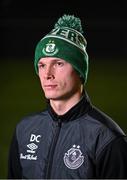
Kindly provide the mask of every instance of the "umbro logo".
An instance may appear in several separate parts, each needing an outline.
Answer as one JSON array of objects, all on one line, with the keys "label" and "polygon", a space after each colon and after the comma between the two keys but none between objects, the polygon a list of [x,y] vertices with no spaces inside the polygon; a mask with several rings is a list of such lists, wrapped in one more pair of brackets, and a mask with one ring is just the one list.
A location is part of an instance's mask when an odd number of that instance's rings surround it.
[{"label": "umbro logo", "polygon": [[35,151],[38,147],[36,144],[32,143],[28,144],[27,147],[30,148],[26,151],[30,153],[35,153],[34,149]]}]

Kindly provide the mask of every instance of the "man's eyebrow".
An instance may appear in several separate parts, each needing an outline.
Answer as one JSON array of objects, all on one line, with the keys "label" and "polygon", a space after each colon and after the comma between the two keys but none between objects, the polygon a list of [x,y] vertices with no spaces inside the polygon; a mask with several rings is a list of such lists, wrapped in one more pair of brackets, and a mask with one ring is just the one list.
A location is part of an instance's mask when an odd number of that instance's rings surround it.
[{"label": "man's eyebrow", "polygon": [[[55,59],[51,60],[51,64],[53,64],[59,62],[59,61],[64,62],[64,60],[56,58],[57,59],[53,58]],[[39,60],[38,65],[43,64],[45,64],[45,62],[41,61],[40,62]]]},{"label": "man's eyebrow", "polygon": [[54,61],[63,61],[64,63],[64,60],[62,59],[54,59]]}]

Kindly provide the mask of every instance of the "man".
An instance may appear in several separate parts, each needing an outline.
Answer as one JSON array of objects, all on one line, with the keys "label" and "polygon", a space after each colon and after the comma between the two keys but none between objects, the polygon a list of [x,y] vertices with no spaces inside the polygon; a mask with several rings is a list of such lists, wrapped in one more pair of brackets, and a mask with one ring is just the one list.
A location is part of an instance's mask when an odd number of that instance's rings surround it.
[{"label": "man", "polygon": [[47,109],[43,112],[25,117],[17,124],[10,150],[9,161],[8,178],[49,179],[80,179],[119,178],[127,178],[127,141],[125,133],[121,129],[112,119],[92,105],[88,96],[85,90],[85,85],[87,80],[88,70],[88,56],[86,50],[87,42],[83,35],[80,19],[70,15],[63,15],[58,21],[51,32],[45,36],[38,42],[35,52],[35,62],[34,60],[35,69],[40,79],[41,85],[47,100]]}]

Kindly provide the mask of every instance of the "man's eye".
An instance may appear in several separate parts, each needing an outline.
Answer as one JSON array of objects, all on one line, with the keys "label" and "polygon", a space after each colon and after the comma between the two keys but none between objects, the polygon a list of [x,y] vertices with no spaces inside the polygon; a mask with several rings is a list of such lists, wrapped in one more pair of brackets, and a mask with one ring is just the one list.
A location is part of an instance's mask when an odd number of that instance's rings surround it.
[{"label": "man's eye", "polygon": [[58,67],[59,66],[63,66],[65,64],[62,62],[57,62]]},{"label": "man's eye", "polygon": [[39,63],[38,68],[44,68],[45,66],[45,64],[40,64]]}]

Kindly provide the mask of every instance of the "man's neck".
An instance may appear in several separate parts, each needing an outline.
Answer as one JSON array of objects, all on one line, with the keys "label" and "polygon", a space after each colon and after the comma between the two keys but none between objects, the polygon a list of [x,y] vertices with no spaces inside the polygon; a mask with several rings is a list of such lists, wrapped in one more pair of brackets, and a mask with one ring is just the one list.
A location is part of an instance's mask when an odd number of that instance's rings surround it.
[{"label": "man's neck", "polygon": [[79,102],[82,96],[82,94],[77,94],[72,97],[69,97],[71,98],[64,100],[66,99],[62,100],[50,100],[50,104],[56,113],[56,114],[61,115],[65,114],[67,112],[75,105]]}]

